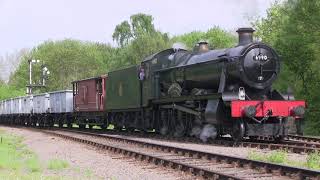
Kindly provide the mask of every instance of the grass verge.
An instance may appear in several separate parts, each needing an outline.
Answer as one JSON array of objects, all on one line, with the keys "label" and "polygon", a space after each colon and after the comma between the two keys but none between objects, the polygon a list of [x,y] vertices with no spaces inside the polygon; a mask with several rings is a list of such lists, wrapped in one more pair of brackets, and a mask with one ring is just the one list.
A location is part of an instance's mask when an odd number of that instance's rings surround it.
[{"label": "grass verge", "polygon": [[53,170],[59,170],[69,167],[69,165],[67,161],[58,159],[51,159],[50,161],[49,159],[48,165],[48,169]]},{"label": "grass verge", "polygon": [[[67,161],[58,159],[53,159],[49,160],[47,166],[40,161],[36,154],[28,149],[23,143],[23,139],[24,138],[8,134],[4,131],[0,129],[0,180],[4,179],[7,180],[47,180],[82,179],[100,179],[90,172],[89,171],[78,173],[71,167],[70,169]],[[75,174],[77,176],[72,176]]]},{"label": "grass verge", "polygon": [[37,179],[36,176],[40,179],[42,169],[39,161],[37,156],[26,148],[22,143],[23,138],[15,136],[6,134],[4,131],[0,131],[0,179]]},{"label": "grass verge", "polygon": [[281,150],[276,150],[278,151],[273,151],[269,153],[259,153],[255,151],[250,151],[248,154],[248,158],[254,160],[268,162],[279,164],[283,164],[286,165],[299,167],[311,169],[316,170],[320,170],[320,152],[316,152],[310,153],[307,155],[306,161],[297,161],[291,160],[288,158],[288,154],[287,151]]}]

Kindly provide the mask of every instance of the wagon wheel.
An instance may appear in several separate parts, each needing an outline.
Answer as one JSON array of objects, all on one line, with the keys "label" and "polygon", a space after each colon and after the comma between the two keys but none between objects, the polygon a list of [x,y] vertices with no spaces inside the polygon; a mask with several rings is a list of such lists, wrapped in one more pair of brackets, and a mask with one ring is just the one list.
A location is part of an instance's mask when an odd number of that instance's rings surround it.
[{"label": "wagon wheel", "polygon": [[114,125],[114,130],[118,132],[122,131],[123,127],[119,125],[115,124]]},{"label": "wagon wheel", "polygon": [[167,135],[169,131],[169,130],[167,125],[163,125],[160,129],[160,134],[163,135]]},{"label": "wagon wheel", "polygon": [[244,123],[242,119],[238,119],[240,120],[236,120],[233,124],[232,131],[232,137],[234,141],[238,142],[242,140],[245,134],[245,127]]},{"label": "wagon wheel", "polygon": [[81,129],[85,129],[86,125],[84,124],[79,124],[79,128]]},{"label": "wagon wheel", "polygon": [[107,125],[105,122],[103,125],[102,123],[101,127],[100,125],[101,129],[106,130],[108,126]]},{"label": "wagon wheel", "polygon": [[249,136],[249,139],[253,141],[258,141],[258,136]]},{"label": "wagon wheel", "polygon": [[130,133],[134,133],[135,129],[134,127],[126,127],[126,130]]},{"label": "wagon wheel", "polygon": [[281,136],[274,136],[273,138],[276,143],[279,143],[283,141],[284,140],[284,136],[280,135]]}]

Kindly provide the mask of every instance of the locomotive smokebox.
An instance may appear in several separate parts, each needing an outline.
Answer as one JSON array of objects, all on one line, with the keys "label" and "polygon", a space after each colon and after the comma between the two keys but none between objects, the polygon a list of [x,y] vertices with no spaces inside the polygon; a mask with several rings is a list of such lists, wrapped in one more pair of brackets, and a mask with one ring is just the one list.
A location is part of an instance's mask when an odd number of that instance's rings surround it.
[{"label": "locomotive smokebox", "polygon": [[251,28],[239,28],[236,32],[238,33],[239,39],[239,45],[245,45],[250,43],[253,42],[253,33],[255,30]]}]

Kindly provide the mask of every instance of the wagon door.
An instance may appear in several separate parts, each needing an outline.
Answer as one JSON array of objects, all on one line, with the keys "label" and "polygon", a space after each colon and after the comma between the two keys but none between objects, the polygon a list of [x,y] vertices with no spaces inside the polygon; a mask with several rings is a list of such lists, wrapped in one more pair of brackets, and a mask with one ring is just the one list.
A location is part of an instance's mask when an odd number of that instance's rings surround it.
[{"label": "wagon door", "polygon": [[96,79],[96,108],[98,111],[102,109],[101,108],[103,101],[102,97],[103,93],[102,94],[103,86],[102,79],[100,78],[98,79]]},{"label": "wagon door", "polygon": [[82,101],[84,105],[87,105],[88,103],[88,87],[86,86],[82,86]]},{"label": "wagon door", "polygon": [[105,90],[107,76],[102,76],[102,79],[101,77],[98,91],[98,100],[99,98],[98,102],[99,106],[98,107],[98,111],[103,111],[105,106],[104,107],[106,94],[106,88]]}]

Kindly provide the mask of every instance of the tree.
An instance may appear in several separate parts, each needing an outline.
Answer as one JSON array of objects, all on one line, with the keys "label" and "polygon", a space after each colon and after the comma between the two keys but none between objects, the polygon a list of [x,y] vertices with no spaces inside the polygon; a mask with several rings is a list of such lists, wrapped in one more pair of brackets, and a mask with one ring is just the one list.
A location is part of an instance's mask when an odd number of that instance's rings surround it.
[{"label": "tree", "polygon": [[153,24],[153,17],[150,15],[148,15],[140,13],[138,14],[133,15],[130,17],[132,28],[132,32],[134,37],[139,38],[137,37],[142,36],[146,34],[152,34],[156,31]]},{"label": "tree", "polygon": [[24,48],[18,51],[17,50],[11,53],[7,53],[5,56],[1,57],[0,58],[0,80],[1,78],[4,82],[8,82],[11,73],[12,73],[17,69],[21,60],[21,58],[29,52],[29,50]]},{"label": "tree", "polygon": [[227,32],[216,26],[208,30],[207,32],[195,31],[181,35],[173,37],[172,41],[184,43],[189,49],[193,48],[195,44],[202,40],[208,41],[209,45],[213,48],[222,48],[231,47],[235,45],[236,43],[236,36],[232,35],[232,34]]},{"label": "tree", "polygon": [[156,33],[156,31],[153,24],[153,16],[140,13],[130,16],[130,24],[128,21],[124,21],[117,25],[112,36],[115,41],[117,42],[120,47],[124,47],[126,45],[132,40],[138,38],[147,34],[152,35],[150,34]]},{"label": "tree", "polygon": [[[111,55],[115,49],[108,45],[86,42],[68,39],[61,41],[47,41],[34,48],[29,54],[24,56],[20,65],[15,73],[10,78],[9,84],[19,89],[25,89],[25,87],[28,82],[28,59],[38,59],[47,66],[51,73],[47,85],[47,89],[42,89],[48,91],[62,89],[71,88],[71,82],[75,80],[96,76],[106,73],[108,69],[109,62]],[[41,66],[41,62],[40,64],[33,64],[33,79],[35,83],[40,83]]]},{"label": "tree", "polygon": [[132,41],[128,46],[126,50],[127,50],[127,59],[130,63],[131,65],[134,64],[138,64],[146,57],[153,54],[169,48],[171,47],[171,43],[167,34],[163,34],[159,32],[153,32],[155,33],[141,35]]},{"label": "tree", "polygon": [[128,43],[131,37],[132,39],[131,27],[127,20],[125,21],[120,24],[116,26],[115,30],[112,36],[113,40],[114,40],[122,47],[128,44]]},{"label": "tree", "polygon": [[117,49],[116,53],[119,57],[115,57],[116,61],[112,61],[112,70],[114,67],[118,68],[125,67],[130,65],[134,65],[139,63],[147,56],[165,49],[169,48],[171,44],[170,39],[167,33],[163,33],[155,29],[153,22],[153,16],[140,13],[130,16],[130,24],[128,21],[124,21],[118,25],[117,25],[113,34],[113,39],[117,42],[121,49]]},{"label": "tree", "polygon": [[288,79],[289,81],[278,81],[281,83],[293,85],[296,97],[307,100],[309,105],[306,121],[307,129],[309,133],[320,134],[320,122],[318,121],[320,105],[319,89],[320,87],[320,74],[319,70],[320,64],[320,49],[319,51],[320,42],[319,38],[320,32],[320,2],[316,0],[311,0],[307,1],[303,0],[289,0],[282,3],[277,3],[271,7],[268,12],[267,17],[254,22],[257,31],[257,35],[261,37],[263,41],[270,43],[279,53],[283,61],[283,66],[286,71],[282,72],[280,79]]}]

